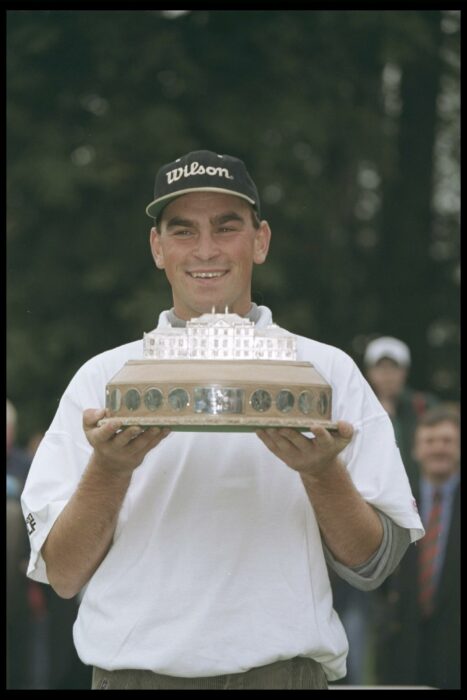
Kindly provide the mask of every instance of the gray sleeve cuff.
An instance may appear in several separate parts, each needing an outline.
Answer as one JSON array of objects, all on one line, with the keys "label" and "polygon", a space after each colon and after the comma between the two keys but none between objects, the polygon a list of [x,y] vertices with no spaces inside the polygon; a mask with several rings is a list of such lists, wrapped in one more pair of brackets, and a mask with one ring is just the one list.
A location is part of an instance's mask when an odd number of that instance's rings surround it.
[{"label": "gray sleeve cuff", "polygon": [[364,563],[355,567],[348,567],[342,564],[335,559],[323,540],[323,548],[326,561],[330,568],[341,578],[357,589],[368,591],[379,587],[387,577],[393,572],[405,553],[410,543],[410,531],[399,526],[383,512],[375,509],[382,523],[383,529],[383,538],[379,549]]}]

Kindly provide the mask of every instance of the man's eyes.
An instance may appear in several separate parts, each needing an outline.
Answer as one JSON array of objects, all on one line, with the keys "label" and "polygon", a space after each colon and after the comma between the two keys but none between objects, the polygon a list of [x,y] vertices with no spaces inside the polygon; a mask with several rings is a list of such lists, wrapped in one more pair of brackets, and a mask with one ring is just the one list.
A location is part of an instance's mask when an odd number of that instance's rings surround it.
[{"label": "man's eyes", "polygon": [[[176,230],[171,233],[171,236],[179,238],[188,238],[197,235],[196,232],[188,229],[179,229],[181,230]],[[222,234],[235,233],[238,229],[234,226],[221,226],[215,230],[214,234]]]}]

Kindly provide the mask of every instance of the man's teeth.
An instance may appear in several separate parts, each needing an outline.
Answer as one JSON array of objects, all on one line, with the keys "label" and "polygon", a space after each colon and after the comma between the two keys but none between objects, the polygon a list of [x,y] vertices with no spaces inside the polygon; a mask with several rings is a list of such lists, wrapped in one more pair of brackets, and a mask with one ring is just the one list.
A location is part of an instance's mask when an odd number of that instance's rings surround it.
[{"label": "man's teeth", "polygon": [[198,278],[212,278],[219,277],[226,273],[222,272],[192,272],[189,274],[193,277]]}]

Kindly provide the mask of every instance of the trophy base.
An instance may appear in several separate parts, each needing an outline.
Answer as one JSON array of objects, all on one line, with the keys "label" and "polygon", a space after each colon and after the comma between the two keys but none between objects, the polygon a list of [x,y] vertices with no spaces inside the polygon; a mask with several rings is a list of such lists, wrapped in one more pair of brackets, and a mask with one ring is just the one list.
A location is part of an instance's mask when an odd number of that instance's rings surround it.
[{"label": "trophy base", "polygon": [[162,428],[169,427],[172,431],[183,432],[254,432],[259,429],[278,428],[293,428],[303,432],[311,432],[309,424],[314,423],[331,432],[336,432],[338,427],[336,422],[325,420],[294,418],[289,419],[276,417],[268,418],[261,418],[254,416],[227,416],[223,414],[221,418],[213,416],[211,420],[209,416],[203,415],[203,417],[190,416],[176,417],[118,417],[101,419],[98,423],[99,427],[113,420],[120,420],[123,427],[134,426],[139,426],[143,428],[158,427]]}]

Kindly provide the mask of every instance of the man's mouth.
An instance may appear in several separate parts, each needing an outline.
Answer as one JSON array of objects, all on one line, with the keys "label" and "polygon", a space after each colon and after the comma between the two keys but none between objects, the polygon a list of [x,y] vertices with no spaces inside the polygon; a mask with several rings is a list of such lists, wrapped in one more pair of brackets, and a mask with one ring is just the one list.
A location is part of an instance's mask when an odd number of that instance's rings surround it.
[{"label": "man's mouth", "polygon": [[188,275],[195,279],[212,279],[219,278],[227,274],[228,270],[224,270],[220,271],[187,271]]}]

